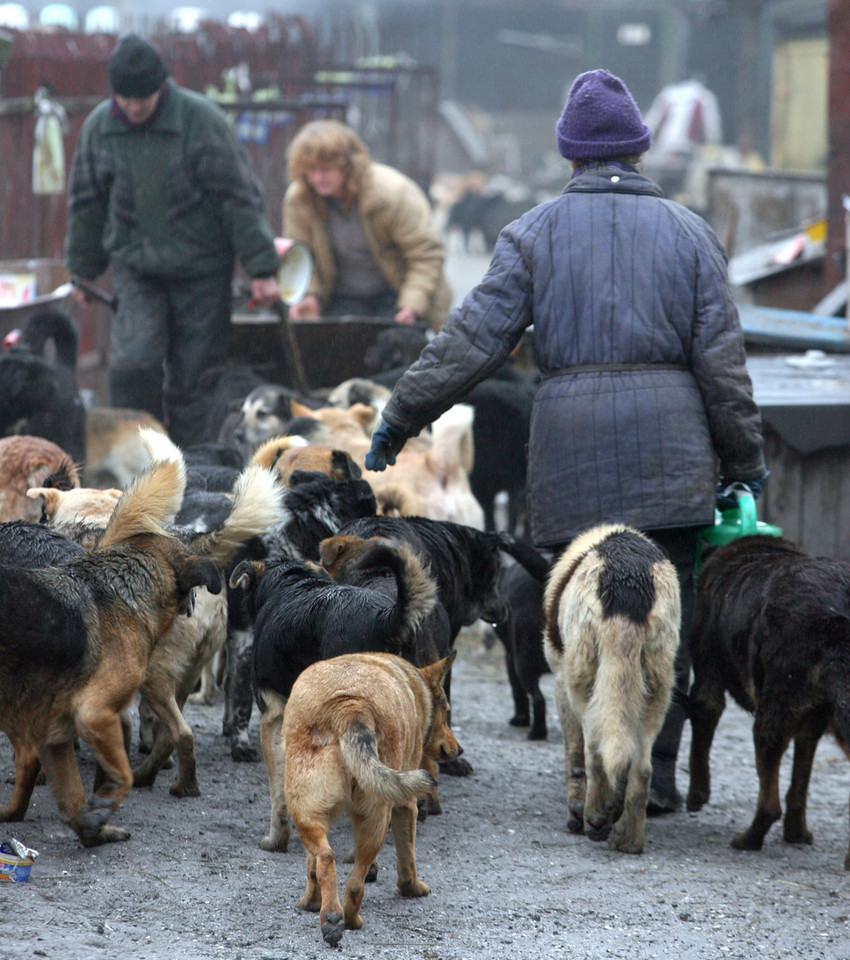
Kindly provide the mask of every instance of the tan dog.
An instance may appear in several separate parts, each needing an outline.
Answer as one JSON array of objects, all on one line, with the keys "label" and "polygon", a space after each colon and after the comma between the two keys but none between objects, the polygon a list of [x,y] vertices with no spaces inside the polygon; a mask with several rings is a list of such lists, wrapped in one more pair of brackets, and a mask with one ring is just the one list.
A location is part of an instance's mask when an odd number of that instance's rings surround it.
[{"label": "tan dog", "polygon": [[71,490],[62,490],[51,487],[35,487],[27,491],[27,497],[41,502],[41,511],[40,522],[59,528],[76,524],[80,524],[100,528],[105,527],[123,491],[117,488],[105,488],[78,487]]},{"label": "tan dog", "polygon": [[[428,667],[417,668],[394,654],[366,653],[346,655],[314,663],[300,674],[293,685],[283,718],[282,735],[285,753],[284,783],[287,806],[306,850],[307,888],[298,905],[304,910],[319,911],[323,937],[331,946],[340,943],[344,928],[359,929],[363,923],[360,913],[365,877],[391,827],[396,851],[398,889],[403,897],[428,896],[430,888],[418,878],[415,859],[417,797],[430,789],[430,776],[419,768],[423,755],[436,759],[454,759],[459,747],[447,723],[448,702],[441,686],[455,654]],[[334,855],[328,841],[329,827],[344,810],[354,823],[355,861],[340,905]]]},{"label": "tan dog", "polygon": [[25,435],[13,435],[0,439],[0,521],[22,520],[39,521],[41,513],[41,504],[28,498],[27,494],[30,489],[42,486],[49,475],[65,489],[79,486],[78,471],[71,458],[64,450],[51,441],[40,437]]},{"label": "tan dog", "polygon": [[651,772],[651,748],[664,720],[674,683],[673,663],[679,640],[680,598],[676,569],[652,540],[623,525],[600,525],[585,532],[572,542],[553,567],[544,594],[544,652],[556,680],[556,700],[563,729],[569,817],[568,828],[575,833],[585,829],[592,840],[608,839],[611,848],[625,853],[643,852],[646,808]]},{"label": "tan dog", "polygon": [[307,472],[320,472],[336,480],[341,481],[361,478],[362,471],[347,453],[321,444],[310,444],[301,436],[276,436],[266,441],[259,446],[251,458],[251,463],[276,472],[281,483],[288,486],[291,474],[299,470]]},{"label": "tan dog", "polygon": [[85,477],[87,483],[94,487],[118,487],[123,489],[151,463],[147,449],[140,439],[140,428],[147,428],[165,434],[166,430],[163,424],[146,411],[123,408],[93,408],[86,413],[86,454]]},{"label": "tan dog", "polygon": [[371,433],[378,414],[373,407],[358,402],[346,410],[329,407],[313,410],[292,401],[293,415],[302,418],[305,438],[312,444],[325,444],[346,451],[364,471],[363,476],[372,486],[382,513],[400,515],[402,509],[415,509],[416,515],[468,525],[480,529],[484,529],[484,511],[470,490],[469,477],[474,458],[472,430],[474,411],[469,405],[457,404],[431,424],[431,431],[410,439],[396,459],[396,463],[379,472],[365,470],[365,457],[371,444]]}]

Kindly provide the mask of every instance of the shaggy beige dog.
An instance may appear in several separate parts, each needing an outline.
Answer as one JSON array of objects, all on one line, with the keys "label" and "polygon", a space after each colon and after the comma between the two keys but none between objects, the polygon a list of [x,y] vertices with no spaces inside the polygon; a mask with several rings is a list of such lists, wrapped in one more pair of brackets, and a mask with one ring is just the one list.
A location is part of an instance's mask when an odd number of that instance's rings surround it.
[{"label": "shaggy beige dog", "polygon": [[637,531],[622,525],[601,525],[588,530],[574,540],[554,565],[544,595],[544,652],[556,680],[556,699],[563,731],[570,831],[587,833],[594,840],[608,839],[611,849],[637,854],[643,850],[647,798],[651,773],[651,749],[669,704],[674,678],[673,663],[679,640],[680,598],[676,569],[654,542]]}]

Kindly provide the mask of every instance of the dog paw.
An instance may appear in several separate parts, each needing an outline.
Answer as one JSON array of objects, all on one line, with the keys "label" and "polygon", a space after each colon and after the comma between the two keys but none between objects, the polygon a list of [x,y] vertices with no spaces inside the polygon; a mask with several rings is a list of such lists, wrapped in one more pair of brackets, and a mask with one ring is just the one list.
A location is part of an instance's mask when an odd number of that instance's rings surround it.
[{"label": "dog paw", "polygon": [[749,831],[737,835],[733,838],[730,845],[735,849],[750,851],[756,851],[761,850],[763,841],[750,835]]},{"label": "dog paw", "polygon": [[624,839],[623,841],[614,843],[609,837],[609,849],[622,853],[637,855],[643,853],[643,844],[633,841]]},{"label": "dog paw", "polygon": [[240,741],[237,741],[231,744],[231,755],[234,762],[248,762],[252,763],[259,762],[261,758],[260,753],[250,745]]},{"label": "dog paw", "polygon": [[130,839],[130,833],[128,830],[110,825],[103,825],[96,831],[92,831],[80,829],[78,833],[81,842],[83,846],[88,848],[114,842],[122,842]]},{"label": "dog paw", "polygon": [[527,738],[530,741],[545,741],[547,738],[547,728],[545,727],[532,727]]},{"label": "dog paw", "polygon": [[567,823],[567,827],[570,832],[579,834],[584,832],[584,803],[574,800],[569,803],[569,814]]},{"label": "dog paw", "polygon": [[592,814],[585,817],[586,831],[588,837],[592,840],[598,842],[608,839],[613,825],[604,815]]},{"label": "dog paw", "polygon": [[423,882],[417,878],[400,882],[398,886],[401,897],[410,898],[424,897],[430,895],[430,888]]},{"label": "dog paw", "polygon": [[133,771],[133,786],[136,788],[149,788],[154,785],[156,777],[158,771],[144,765]]},{"label": "dog paw", "polygon": [[179,780],[175,780],[172,784],[169,790],[171,795],[179,798],[200,797],[201,793],[198,781],[195,778],[193,781],[184,783]]},{"label": "dog paw", "polygon": [[76,818],[74,826],[84,846],[94,846],[110,841],[105,835],[104,825],[116,808],[116,803],[112,800],[94,795],[90,800],[79,812]]},{"label": "dog paw", "polygon": [[463,777],[471,775],[475,770],[467,760],[461,758],[457,758],[452,760],[441,761],[439,765],[441,771],[445,774],[450,776]]},{"label": "dog paw", "polygon": [[644,845],[643,841],[637,839],[624,829],[619,829],[615,826],[610,835],[608,840],[608,844],[610,849],[618,852],[630,854],[638,854],[642,853]]},{"label": "dog paw", "polygon": [[527,727],[530,723],[530,714],[518,714],[515,715],[508,721],[510,726]]},{"label": "dog paw", "polygon": [[216,699],[215,694],[203,694],[199,693],[193,693],[189,695],[188,700],[192,704],[204,706],[211,706],[215,705]]},{"label": "dog paw", "polygon": [[288,851],[289,835],[287,830],[285,835],[282,834],[276,837],[269,835],[265,836],[259,843],[260,849],[269,852],[275,852],[284,853]]},{"label": "dog paw", "polygon": [[813,844],[813,834],[806,824],[805,814],[801,812],[791,810],[786,813],[783,825],[783,840],[788,843],[795,844]]},{"label": "dog paw", "polygon": [[345,929],[341,913],[328,913],[321,925],[322,936],[329,945],[335,947],[340,944]]}]

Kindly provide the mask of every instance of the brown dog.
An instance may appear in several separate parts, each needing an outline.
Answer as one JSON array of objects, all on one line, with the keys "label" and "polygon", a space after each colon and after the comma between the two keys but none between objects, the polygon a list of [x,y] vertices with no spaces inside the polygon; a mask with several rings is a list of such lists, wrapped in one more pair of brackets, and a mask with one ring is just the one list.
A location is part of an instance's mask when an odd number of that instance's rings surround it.
[{"label": "brown dog", "polygon": [[[134,784],[139,787],[150,786],[176,746],[179,766],[178,776],[169,788],[172,795],[180,797],[199,796],[200,789],[197,777],[193,735],[181,712],[200,676],[224,644],[227,628],[227,596],[222,592],[213,594],[201,587],[195,592],[192,618],[178,617],[170,631],[159,641],[150,658],[139,705],[139,737],[141,750],[149,754],[134,771]],[[222,570],[247,538],[258,535],[281,518],[280,489],[273,474],[259,466],[250,466],[241,473],[232,492],[232,510],[221,526],[203,535],[180,531],[180,537],[192,552],[210,559]],[[97,546],[122,491],[81,488],[65,492],[36,487],[27,494],[43,501],[43,521],[89,549]],[[165,435],[149,429],[141,433],[141,443],[153,458],[156,448],[169,451],[169,457],[183,465],[183,454]],[[160,722],[154,730],[155,717]]]},{"label": "brown dog", "polygon": [[[459,747],[446,721],[448,704],[441,685],[455,655],[420,669],[392,654],[366,653],[345,655],[314,663],[295,680],[284,714],[282,732],[285,755],[285,791],[288,808],[306,850],[307,888],[298,905],[304,910],[319,911],[323,937],[331,946],[340,943],[344,928],[359,929],[363,923],[359,912],[366,874],[383,845],[388,828],[392,829],[396,852],[398,889],[403,897],[428,896],[430,888],[418,878],[415,859],[417,797],[430,789],[430,776],[419,768],[423,755],[436,759],[453,759]],[[343,810],[349,813],[354,828],[355,858],[342,905],[339,900],[334,855],[328,841],[329,828]]]},{"label": "brown dog", "polygon": [[[4,568],[0,580],[0,724],[15,749],[16,777],[10,804],[0,809],[0,821],[22,820],[26,812],[41,761],[61,815],[87,847],[128,838],[128,831],[106,824],[133,784],[120,717],[145,679],[151,654],[181,613],[191,613],[195,587],[204,586],[213,593],[221,590],[221,576],[212,561],[194,555],[178,540],[166,534],[161,522],[176,512],[186,486],[182,460],[154,458],[154,466],[137,478],[118,502],[97,548],[44,569]],[[74,752],[75,735],[93,751],[101,772],[100,785],[87,802]]]},{"label": "brown dog", "polygon": [[619,525],[597,525],[574,539],[554,565],[544,593],[544,652],[556,682],[556,700],[563,730],[569,818],[567,828],[576,833],[585,829],[592,840],[608,839],[610,848],[632,854],[642,853],[651,766],[651,747],[664,719],[674,682],[673,663],[679,641],[680,595],[675,567],[653,541],[631,528]]},{"label": "brown dog", "polygon": [[0,438],[0,522],[20,519],[38,522],[41,514],[41,504],[27,497],[27,490],[42,486],[49,476],[53,478],[53,486],[68,490],[79,485],[78,471],[70,456],[54,443],[41,437],[25,435],[14,435]]},{"label": "brown dog", "polygon": [[[813,834],[807,823],[807,797],[815,752],[821,736],[832,731],[846,755],[850,756],[850,564],[838,559],[810,556],[792,542],[770,535],[745,536],[715,549],[705,560],[699,578],[691,644],[694,672],[689,711],[692,729],[688,810],[697,811],[710,799],[710,747],[728,692],[741,707],[754,714],[753,737],[759,784],[757,806],[751,825],[732,840],[734,849],[759,851],[772,824],[784,816],[780,793],[780,764],[788,745],[794,742],[791,778],[785,800],[783,839],[790,843],[813,843]],[[844,858],[844,868],[850,870],[850,846]]]}]

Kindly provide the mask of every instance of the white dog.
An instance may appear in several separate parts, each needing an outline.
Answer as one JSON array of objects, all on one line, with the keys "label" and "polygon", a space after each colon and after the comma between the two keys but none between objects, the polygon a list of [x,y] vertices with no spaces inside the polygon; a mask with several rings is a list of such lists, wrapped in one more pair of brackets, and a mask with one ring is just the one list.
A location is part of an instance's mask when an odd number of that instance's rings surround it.
[{"label": "white dog", "polygon": [[668,709],[674,678],[673,663],[679,640],[680,598],[676,569],[652,540],[624,525],[601,525],[584,532],[571,543],[553,567],[544,595],[544,651],[556,680],[556,699],[564,735],[569,827],[574,832],[586,831],[592,840],[608,839],[611,849],[638,854],[643,850],[647,798],[651,774],[651,749]]}]

